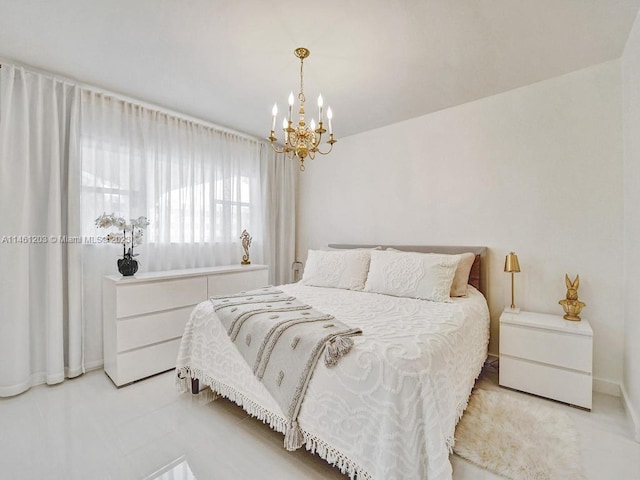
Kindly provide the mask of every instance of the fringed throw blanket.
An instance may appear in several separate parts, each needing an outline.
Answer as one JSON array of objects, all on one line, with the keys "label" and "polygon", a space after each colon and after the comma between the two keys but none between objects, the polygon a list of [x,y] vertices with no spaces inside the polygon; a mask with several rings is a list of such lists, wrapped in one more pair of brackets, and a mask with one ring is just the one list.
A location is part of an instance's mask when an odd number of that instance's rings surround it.
[{"label": "fringed throw blanket", "polygon": [[330,315],[325,314],[272,287],[260,289],[224,297],[214,297],[210,299],[216,313],[228,335],[255,375],[265,386],[282,409],[289,421],[284,443],[286,450],[295,450],[303,445],[303,437],[297,423],[297,418],[307,387],[318,361],[323,353],[326,366],[334,366],[340,357],[348,353],[354,343],[350,336],[362,333],[360,329],[347,326]]}]

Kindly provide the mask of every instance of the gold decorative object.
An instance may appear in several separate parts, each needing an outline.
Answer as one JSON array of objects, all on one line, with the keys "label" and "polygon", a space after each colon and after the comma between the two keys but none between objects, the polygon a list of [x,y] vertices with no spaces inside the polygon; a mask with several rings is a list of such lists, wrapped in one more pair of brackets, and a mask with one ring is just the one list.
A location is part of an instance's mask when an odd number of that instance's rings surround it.
[{"label": "gold decorative object", "polygon": [[277,149],[275,142],[279,140],[274,136],[278,109],[275,103],[272,110],[272,124],[269,139],[274,151],[278,153],[284,153],[290,158],[297,157],[300,161],[300,170],[305,171],[304,161],[307,156],[314,160],[316,154],[326,155],[331,152],[335,140],[332,131],[332,115],[331,107],[327,108],[327,116],[329,132],[329,140],[325,143],[329,144],[329,149],[325,152],[318,150],[323,135],[326,131],[323,126],[323,99],[321,94],[318,98],[319,118],[317,129],[314,118],[311,119],[310,125],[306,125],[304,104],[306,100],[303,89],[303,67],[304,59],[310,55],[310,50],[301,47],[294,50],[294,54],[300,59],[300,89],[298,95],[300,104],[298,112],[299,118],[297,125],[293,126],[292,113],[294,101],[293,91],[290,93],[288,101],[289,105],[288,116],[283,118],[282,127],[284,135],[284,145],[282,149]]},{"label": "gold decorative object", "polygon": [[505,259],[504,271],[511,274],[511,304],[510,309],[512,313],[517,313],[521,310],[515,306],[514,295],[514,273],[518,273],[521,271],[517,255],[513,252],[510,252]]},{"label": "gold decorative object", "polygon": [[558,302],[563,308],[565,312],[564,319],[572,321],[579,321],[582,319],[579,315],[582,309],[586,304],[578,300],[579,275],[576,275],[575,281],[571,281],[567,274],[565,274],[565,281],[567,288],[566,298]]},{"label": "gold decorative object", "polygon": [[249,257],[249,248],[251,245],[252,238],[245,228],[242,233],[240,238],[242,241],[242,247],[244,251],[244,256],[243,254],[241,265],[248,265],[251,263]]}]

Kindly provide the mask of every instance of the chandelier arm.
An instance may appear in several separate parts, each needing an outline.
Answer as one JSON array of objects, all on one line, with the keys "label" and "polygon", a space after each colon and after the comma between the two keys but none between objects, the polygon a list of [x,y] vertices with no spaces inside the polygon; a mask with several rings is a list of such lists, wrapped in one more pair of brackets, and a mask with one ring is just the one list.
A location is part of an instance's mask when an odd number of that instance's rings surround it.
[{"label": "chandelier arm", "polygon": [[282,147],[284,148],[282,150],[278,150],[274,143],[272,141],[271,146],[272,148],[275,153],[279,154],[284,153],[286,152],[286,148]]},{"label": "chandelier arm", "polygon": [[318,150],[317,149],[321,142],[322,138],[322,131],[320,131],[316,130],[315,132],[314,130],[314,149]]},{"label": "chandelier arm", "polygon": [[292,148],[294,148],[297,144],[298,146],[299,141],[297,133],[294,128],[294,130],[293,131],[289,133],[288,140],[288,145]]},{"label": "chandelier arm", "polygon": [[330,144],[330,147],[328,151],[324,152],[318,149],[316,150],[317,152],[318,153],[322,155],[326,155],[330,153],[332,151],[333,145],[334,144]]},{"label": "chandelier arm", "polygon": [[291,141],[292,136],[295,132],[295,130],[292,126],[292,121],[290,120],[289,119],[288,126],[285,130],[284,128],[285,134],[285,144],[287,145],[291,145],[292,143],[292,139]]}]

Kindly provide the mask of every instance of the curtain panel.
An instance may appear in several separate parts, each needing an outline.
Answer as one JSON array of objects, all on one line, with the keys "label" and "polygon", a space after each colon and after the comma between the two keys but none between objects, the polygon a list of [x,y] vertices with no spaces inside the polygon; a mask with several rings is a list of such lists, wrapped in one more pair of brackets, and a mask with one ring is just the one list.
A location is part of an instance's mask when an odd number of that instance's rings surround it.
[{"label": "curtain panel", "polygon": [[45,244],[0,244],[0,258],[13,274],[1,278],[3,320],[0,324],[0,396],[14,395],[38,383],[53,383],[102,365],[102,276],[117,273],[116,260],[122,256],[122,246],[102,242],[109,230],[98,229],[93,222],[102,213],[114,213],[127,219],[147,216],[151,222],[139,247],[135,247],[141,272],[235,264],[240,262],[242,254],[240,235],[244,228],[252,235],[251,262],[269,264],[272,284],[289,283],[295,252],[295,206],[297,173],[296,164],[275,153],[263,142],[111,95],[50,78],[19,68],[2,65],[0,81],[0,146],[1,150],[0,173],[3,220],[1,235],[57,235],[70,241]]},{"label": "curtain panel", "polygon": [[270,145],[261,144],[261,176],[264,194],[263,213],[263,218],[265,229],[269,234],[265,236],[264,254],[270,267],[271,282],[275,285],[285,284],[293,281],[292,267],[295,259],[296,203],[297,193],[298,163],[285,158],[282,154],[278,155],[272,149]]},{"label": "curtain panel", "polygon": [[66,243],[64,238],[80,234],[79,211],[79,172],[78,143],[79,93],[77,86],[9,65],[3,65],[0,71],[0,206],[2,213],[0,224],[0,265],[4,266],[0,280],[0,396],[15,395],[38,383],[54,384],[83,373],[83,340],[81,250],[77,244]]}]

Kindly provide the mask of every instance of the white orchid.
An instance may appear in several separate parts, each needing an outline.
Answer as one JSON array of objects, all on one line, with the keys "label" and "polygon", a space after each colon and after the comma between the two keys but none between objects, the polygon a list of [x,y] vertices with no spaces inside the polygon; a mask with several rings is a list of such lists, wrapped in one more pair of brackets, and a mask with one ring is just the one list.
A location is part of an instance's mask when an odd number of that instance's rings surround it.
[{"label": "white orchid", "polygon": [[130,224],[134,227],[140,228],[141,229],[145,229],[150,223],[146,216],[141,216],[136,219],[132,219],[130,220]]},{"label": "white orchid", "polygon": [[108,228],[117,227],[121,232],[116,233],[110,232],[104,237],[108,243],[122,244],[126,256],[126,246],[130,244],[129,255],[133,256],[132,250],[134,246],[139,245],[142,241],[143,231],[150,223],[146,216],[141,216],[136,219],[130,219],[129,223],[122,217],[116,217],[114,213],[108,214],[104,213],[95,220],[95,225],[100,228]]},{"label": "white orchid", "polygon": [[106,239],[108,243],[116,243],[120,244],[123,243],[123,235],[119,233],[110,233],[106,235],[105,239]]},{"label": "white orchid", "polygon": [[114,225],[113,224],[114,216],[113,214],[108,215],[104,213],[99,217],[95,220],[95,222],[96,226],[100,228],[109,228]]}]

